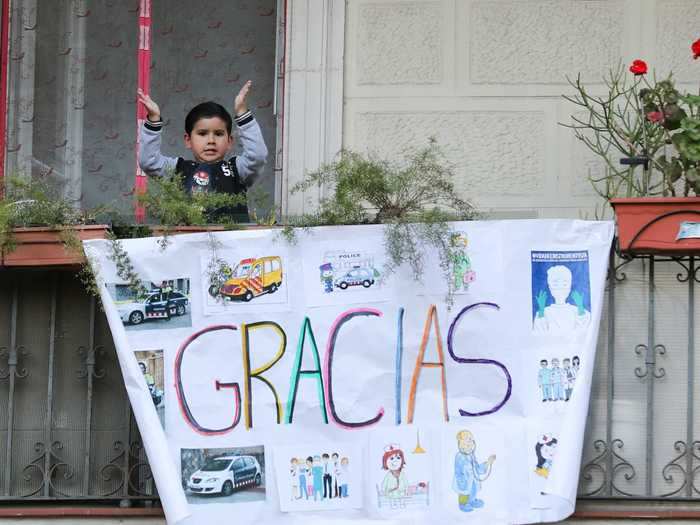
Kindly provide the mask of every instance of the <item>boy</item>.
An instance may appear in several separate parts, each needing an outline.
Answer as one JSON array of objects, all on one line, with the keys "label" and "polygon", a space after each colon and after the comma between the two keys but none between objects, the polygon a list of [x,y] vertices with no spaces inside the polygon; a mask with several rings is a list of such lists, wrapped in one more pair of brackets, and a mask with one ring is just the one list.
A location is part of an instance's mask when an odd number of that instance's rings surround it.
[{"label": "boy", "polygon": [[[141,130],[139,159],[141,168],[148,175],[163,176],[173,171],[182,177],[185,191],[189,194],[211,191],[232,194],[245,194],[247,188],[251,186],[266,161],[268,152],[259,125],[247,107],[246,98],[253,83],[248,80],[241,89],[234,101],[235,119],[243,149],[242,155],[224,159],[234,143],[231,115],[224,107],[211,101],[202,103],[191,109],[185,120],[184,145],[193,152],[194,161],[164,156],[160,151],[163,124],[159,107],[149,96],[139,89],[138,100],[146,107],[147,117]],[[233,211],[247,221],[247,206],[241,205]]]}]

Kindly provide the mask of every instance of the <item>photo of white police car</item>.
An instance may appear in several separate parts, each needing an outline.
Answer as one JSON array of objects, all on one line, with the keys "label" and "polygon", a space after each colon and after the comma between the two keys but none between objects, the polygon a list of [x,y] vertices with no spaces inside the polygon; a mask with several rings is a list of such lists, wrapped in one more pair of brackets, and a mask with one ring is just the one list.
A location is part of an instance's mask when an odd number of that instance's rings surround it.
[{"label": "photo of white police car", "polygon": [[173,291],[167,292],[156,291],[149,294],[141,301],[135,301],[116,305],[122,322],[134,325],[138,325],[149,319],[167,319],[177,316],[182,316],[186,314],[189,301],[187,297],[182,293]]},{"label": "photo of white police car", "polygon": [[187,482],[187,489],[191,492],[197,494],[218,494],[224,496],[229,496],[237,489],[260,486],[263,480],[261,467],[257,459],[252,456],[239,456],[227,455],[209,458],[204,465],[190,476]]}]

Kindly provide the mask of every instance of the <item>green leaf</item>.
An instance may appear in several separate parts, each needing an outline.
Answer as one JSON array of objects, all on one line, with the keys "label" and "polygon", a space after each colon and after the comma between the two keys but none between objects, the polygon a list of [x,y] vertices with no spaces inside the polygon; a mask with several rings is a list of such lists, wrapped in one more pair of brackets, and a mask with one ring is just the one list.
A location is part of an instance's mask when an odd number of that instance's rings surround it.
[{"label": "green leaf", "polygon": [[700,182],[700,172],[695,168],[691,168],[686,171],[686,178],[691,184],[695,184]]},{"label": "green leaf", "polygon": [[680,99],[686,103],[691,106],[700,106],[700,96],[698,95],[686,94],[688,95],[681,96]]}]

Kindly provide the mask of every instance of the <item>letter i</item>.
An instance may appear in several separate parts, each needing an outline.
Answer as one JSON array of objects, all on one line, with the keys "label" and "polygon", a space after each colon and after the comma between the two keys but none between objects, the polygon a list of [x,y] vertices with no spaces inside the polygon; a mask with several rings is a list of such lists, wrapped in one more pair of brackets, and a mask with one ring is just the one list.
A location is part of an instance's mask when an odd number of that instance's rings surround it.
[{"label": "letter i", "polygon": [[395,364],[395,396],[396,418],[396,425],[400,425],[402,417],[401,410],[402,377],[402,366],[403,344],[403,320],[405,311],[403,307],[400,307],[398,312],[397,327],[397,338]]}]

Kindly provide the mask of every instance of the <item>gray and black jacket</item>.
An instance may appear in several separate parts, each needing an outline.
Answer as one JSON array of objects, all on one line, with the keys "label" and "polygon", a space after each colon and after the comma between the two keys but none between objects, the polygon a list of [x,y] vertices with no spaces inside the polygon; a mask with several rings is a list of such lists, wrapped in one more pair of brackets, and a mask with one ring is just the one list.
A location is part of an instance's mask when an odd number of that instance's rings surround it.
[{"label": "gray and black jacket", "polygon": [[[268,152],[260,127],[250,111],[235,119],[239,132],[239,139],[242,146],[242,153],[229,159],[210,164],[187,160],[181,157],[168,157],[161,153],[162,122],[145,121],[141,129],[139,164],[146,175],[159,176],[175,173],[182,177],[185,190],[190,194],[199,191],[212,191],[231,194],[244,194],[258,176],[265,163]],[[236,209],[237,216],[247,212],[244,205]]]}]

